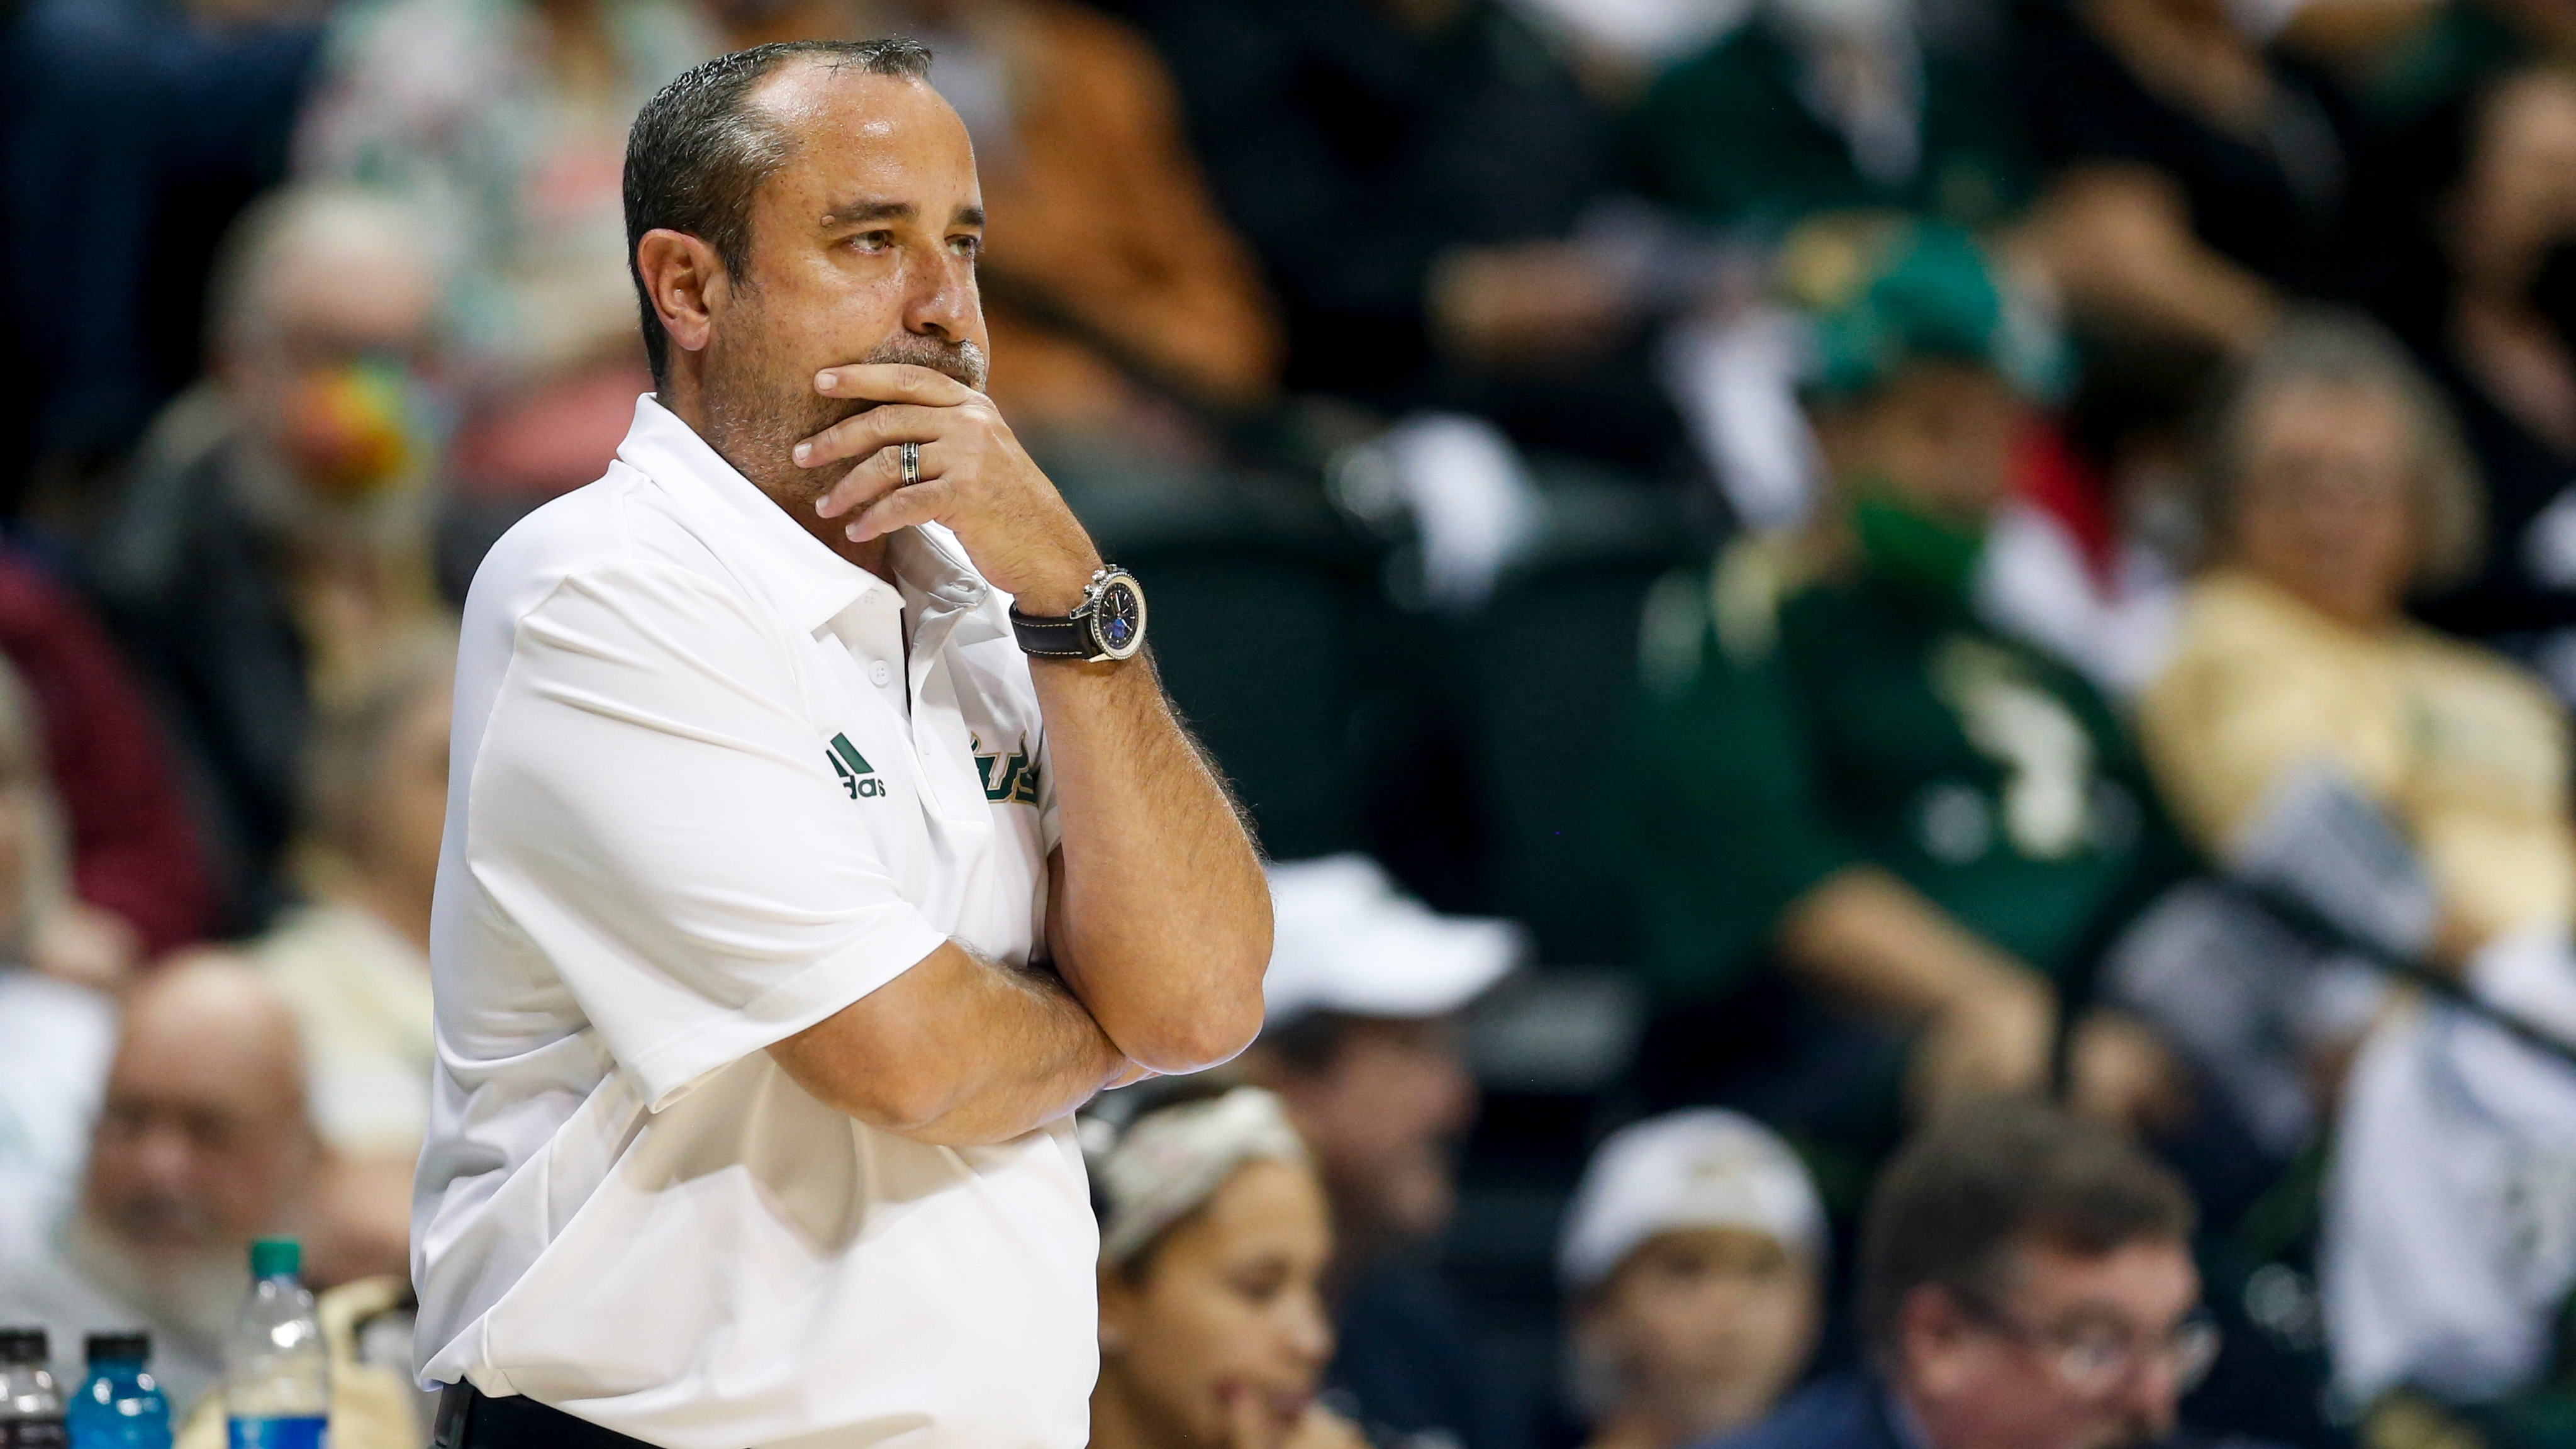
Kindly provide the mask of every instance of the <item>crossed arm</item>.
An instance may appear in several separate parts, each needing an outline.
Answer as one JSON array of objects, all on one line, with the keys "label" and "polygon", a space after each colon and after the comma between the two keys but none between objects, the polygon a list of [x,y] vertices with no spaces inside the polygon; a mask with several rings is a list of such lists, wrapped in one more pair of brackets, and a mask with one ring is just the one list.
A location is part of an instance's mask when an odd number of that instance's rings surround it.
[{"label": "crossed arm", "polygon": [[[958,1145],[1004,1140],[1071,1111],[1101,1089],[1148,1074],[1194,1071],[1239,1053],[1258,1030],[1271,931],[1269,894],[1251,840],[1220,779],[1179,723],[1145,655],[1119,664],[1033,659],[1030,664],[1046,727],[1063,841],[1049,863],[1048,969],[1016,970],[980,960],[953,942],[847,1008],[769,1049],[783,1068],[817,1098],[861,1120],[921,1141]],[[823,375],[835,389],[889,403],[837,425],[798,453],[807,465],[862,460],[821,502],[824,518],[847,516],[854,546],[920,521],[950,525],[981,570],[1037,615],[1070,611],[1100,559],[1077,522],[981,394],[920,367],[852,366]],[[898,489],[891,446],[920,442],[924,482]]]}]

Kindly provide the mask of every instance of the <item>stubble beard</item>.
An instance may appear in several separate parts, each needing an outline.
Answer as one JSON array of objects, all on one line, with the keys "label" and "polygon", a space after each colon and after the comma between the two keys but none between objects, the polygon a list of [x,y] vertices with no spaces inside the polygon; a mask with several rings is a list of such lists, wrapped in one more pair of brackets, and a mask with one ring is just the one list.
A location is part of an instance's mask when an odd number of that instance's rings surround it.
[{"label": "stubble beard", "polygon": [[[812,369],[780,355],[756,317],[742,317],[744,340],[730,348],[720,342],[711,348],[703,386],[706,441],[748,480],[783,505],[809,504],[865,458],[818,469],[799,468],[791,458],[794,445],[845,419],[880,405],[871,401],[825,397],[814,390]],[[985,350],[970,340],[944,341],[900,330],[856,362],[863,364],[910,364],[929,368],[981,392],[988,374]]]}]

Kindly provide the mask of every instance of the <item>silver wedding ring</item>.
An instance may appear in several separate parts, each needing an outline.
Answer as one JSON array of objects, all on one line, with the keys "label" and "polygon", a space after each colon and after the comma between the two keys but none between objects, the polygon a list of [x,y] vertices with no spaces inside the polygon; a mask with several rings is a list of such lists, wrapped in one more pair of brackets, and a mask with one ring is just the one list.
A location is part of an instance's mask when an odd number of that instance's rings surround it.
[{"label": "silver wedding ring", "polygon": [[915,442],[904,442],[900,448],[900,484],[907,487],[917,484],[921,481],[919,444]]}]

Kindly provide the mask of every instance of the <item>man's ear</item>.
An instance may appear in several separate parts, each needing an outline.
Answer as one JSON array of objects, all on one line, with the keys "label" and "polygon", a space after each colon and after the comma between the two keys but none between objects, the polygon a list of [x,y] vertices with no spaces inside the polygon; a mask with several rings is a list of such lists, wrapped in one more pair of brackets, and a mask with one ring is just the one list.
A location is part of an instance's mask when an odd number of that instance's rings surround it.
[{"label": "man's ear", "polygon": [[714,315],[724,307],[729,291],[729,276],[713,248],[701,239],[674,230],[658,228],[647,232],[637,243],[636,263],[647,293],[672,345],[684,351],[704,349],[711,335]]}]

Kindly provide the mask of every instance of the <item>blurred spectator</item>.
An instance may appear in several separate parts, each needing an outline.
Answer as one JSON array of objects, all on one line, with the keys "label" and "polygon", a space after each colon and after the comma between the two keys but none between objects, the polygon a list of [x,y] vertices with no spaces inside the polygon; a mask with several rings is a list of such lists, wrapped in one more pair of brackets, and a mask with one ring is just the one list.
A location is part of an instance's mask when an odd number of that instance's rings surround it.
[{"label": "blurred spectator", "polygon": [[1212,451],[1199,419],[1233,416],[1271,400],[1280,369],[1280,330],[1250,253],[1219,218],[1187,143],[1172,79],[1149,44],[1132,27],[1071,0],[853,0],[839,20],[792,11],[737,39],[796,39],[824,25],[838,34],[910,34],[934,49],[933,83],[960,113],[974,138],[989,227],[978,270],[994,360],[989,389],[1021,435],[1041,443],[1108,451],[1126,467],[1143,451],[1196,459]]},{"label": "blurred spectator", "polygon": [[1328,0],[1285,6],[1265,0],[1124,0],[1172,66],[1209,180],[1226,215],[1258,255],[1286,319],[1287,387],[1341,395],[1393,413],[1431,406],[1487,414],[1523,444],[1658,468],[1678,441],[1678,426],[1648,373],[1628,279],[1599,253],[1571,239],[1583,209],[1614,182],[1610,126],[1541,35],[1495,0]]},{"label": "blurred spectator", "polygon": [[1328,1285],[1335,1300],[1338,1347],[1326,1381],[1352,1398],[1371,1436],[1444,1435],[1466,1449],[1528,1449],[1530,1407],[1515,1386],[1499,1382],[1450,1289],[1423,1255],[1449,1223],[1455,1202],[1453,1145],[1473,1122],[1478,1096],[1459,1043],[1457,1015],[1508,970],[1522,949],[1518,931],[1502,922],[1443,918],[1398,892],[1376,863],[1358,855],[1273,866],[1277,937],[1266,986],[1264,1033],[1242,1060],[1244,1075],[1278,1094],[1316,1162],[1333,1206],[1335,1256]]},{"label": "blurred spectator", "polygon": [[[1641,1048],[1640,1082],[1656,1102],[1722,1101],[1867,1158],[1894,1136],[1901,1077],[1918,1106],[1935,1110],[1978,1093],[2046,1088],[2064,1006],[2081,1005],[2101,942],[2179,866],[2121,723],[2081,675],[1978,621],[1970,588],[2024,409],[2010,378],[2034,369],[1976,246],[1956,230],[1895,226],[1856,230],[1811,290],[1819,359],[1807,398],[1838,496],[1802,537],[1739,541],[1704,582],[1663,594],[1646,625],[1647,702],[1631,791],[1648,974],[1663,1002]],[[2097,1011],[2080,1016],[2067,1049],[2070,1092],[2089,1109],[2141,1119],[2179,1111],[2170,1061],[2134,1020]]]},{"label": "blurred spectator", "polygon": [[144,958],[151,958],[198,939],[209,928],[214,904],[203,856],[160,729],[124,660],[82,604],[31,564],[0,555],[0,648],[25,686],[43,764],[50,773],[69,850],[70,881],[79,899],[115,918],[90,924],[129,937]]},{"label": "blurred spectator", "polygon": [[2327,316],[2291,321],[2249,362],[2222,415],[2210,456],[2206,512],[2211,567],[2193,587],[2176,656],[2141,705],[2143,740],[2179,821],[2213,853],[2228,850],[2291,771],[2320,760],[2336,763],[2397,820],[2423,857],[2463,945],[2527,925],[2563,924],[2576,914],[2576,827],[2570,827],[2565,714],[2536,682],[2498,656],[2407,623],[2402,609],[2411,590],[2459,574],[2477,550],[2475,478],[2442,400],[2393,341],[2361,319]]},{"label": "blurred spectator", "polygon": [[2444,627],[2495,641],[2532,660],[2567,697],[2576,697],[2576,492],[2576,349],[2568,340],[2576,325],[2576,196],[2576,78],[2560,69],[2532,69],[2513,74],[2484,93],[2469,112],[2457,174],[2427,220],[2436,240],[2407,278],[2415,297],[2401,299],[2397,315],[2458,407],[2462,429],[2483,473],[2492,543],[2477,574],[2428,601],[2427,616]]},{"label": "blurred spectator", "polygon": [[97,986],[115,983],[76,978],[123,973],[121,959],[71,963],[89,970],[47,970],[37,946],[39,923],[64,905],[60,823],[43,775],[31,705],[14,671],[0,663],[0,943],[0,1056],[0,1265],[41,1252],[77,1180],[114,1039],[115,1005]]},{"label": "blurred spectator", "polygon": [[[2140,701],[2142,741],[2174,815],[2203,848],[2242,875],[2285,886],[2312,911],[2383,954],[2456,968],[2484,942],[2525,929],[2563,929],[2576,914],[2576,821],[2570,821],[2565,712],[2535,680],[2503,658],[2407,621],[2408,595],[2463,571],[2475,556],[2479,517],[2473,472],[2443,399],[2392,338],[2356,315],[2294,315],[2248,361],[2220,411],[2204,469],[2205,568],[2188,592],[2174,658]],[[2110,989],[2157,1021],[2189,1054],[2276,1167],[2307,1146],[2330,1116],[2353,1052],[2386,1006],[2386,987],[2372,971],[2289,933],[2240,901],[2185,891],[2161,906],[2118,951]],[[2264,860],[2286,860],[2322,890],[2274,880]],[[2382,847],[2349,855],[2334,843],[2360,833],[2385,836]],[[2194,1166],[2213,1212],[2229,1197]]]},{"label": "blurred spectator", "polygon": [[2106,1130],[2035,1104],[1989,1101],[1935,1125],[1891,1163],[1873,1192],[1862,1237],[1859,1296],[1868,1367],[1824,1380],[1796,1396],[1765,1424],[1719,1443],[1727,1449],[2119,1449],[2163,1440],[2176,1428],[2178,1400],[2207,1372],[2217,1349],[2216,1331],[2197,1310],[2200,1288],[2189,1245],[2195,1209],[2178,1180],[2139,1150]]},{"label": "blurred spectator", "polygon": [[1101,1373],[1092,1398],[1091,1442],[1103,1449],[1359,1449],[1368,1441],[1314,1397],[1333,1343],[1321,1289],[1333,1242],[1327,1202],[1308,1156],[1275,1097],[1257,1088],[1190,1085],[1141,1091],[1097,1103],[1083,1125],[1101,1217],[1100,1326]]},{"label": "blurred spectator", "polygon": [[465,411],[450,470],[469,490],[547,496],[596,479],[631,421],[635,396],[650,387],[637,341],[635,299],[628,273],[621,184],[626,133],[636,109],[663,84],[720,46],[701,9],[681,0],[360,0],[333,18],[315,98],[297,142],[299,175],[345,179],[404,198],[447,283],[443,317],[465,384]]},{"label": "blurred spectator", "polygon": [[1710,51],[1663,74],[1628,121],[1647,192],[1713,223],[1743,226],[1769,239],[1813,211],[1889,206],[1979,228],[2010,218],[2028,199],[2033,180],[2016,116],[1988,59],[1924,35],[1912,0],[1775,0]]},{"label": "blurred spectator", "polygon": [[428,947],[430,909],[446,807],[454,638],[430,629],[389,651],[368,688],[318,720],[307,763],[308,824],[301,873],[310,904],[291,908],[274,929],[246,948],[299,1019],[317,1128],[335,1155],[329,1212],[354,1251],[361,1241],[388,1267],[407,1263],[412,1179],[427,1121],[434,1045]]},{"label": "blurred spectator", "polygon": [[1575,1397],[1593,1422],[1587,1449],[1672,1449],[1746,1427],[1766,1417],[1804,1373],[1822,1322],[1828,1227],[1804,1165],[1777,1136],[1745,1117],[1715,1109],[1692,1109],[1628,1126],[1604,1141],[1587,1168],[1567,1216],[1560,1247],[1560,1277],[1570,1304]]},{"label": "blurred spectator", "polygon": [[2360,126],[2331,86],[2260,50],[2223,0],[2029,0],[2017,10],[2019,55],[2013,77],[2039,160],[2054,176],[2032,236],[2078,314],[2109,330],[2168,335],[2234,352],[2257,342],[2288,296],[2334,294],[2351,285],[2346,269],[2355,262]]},{"label": "blurred spectator", "polygon": [[0,515],[35,514],[50,527],[76,535],[94,521],[103,484],[162,403],[199,374],[205,355],[203,295],[218,243],[242,208],[285,172],[287,144],[316,48],[315,6],[300,0],[32,0],[0,9],[0,260],[12,276],[41,277],[0,320]]},{"label": "blurred spectator", "polygon": [[147,1327],[154,1339],[153,1370],[181,1415],[221,1376],[221,1345],[248,1289],[247,1250],[252,1238],[305,1227],[323,1155],[305,1117],[305,1099],[292,1017],[255,970],[240,962],[206,953],[174,964],[144,980],[129,999],[76,1209],[63,1230],[58,1254],[0,1273],[0,1320],[49,1324],[57,1344],[76,1345],[87,1332]]},{"label": "blurred spectator", "polygon": [[242,222],[217,281],[215,375],[170,406],[146,442],[114,516],[96,537],[91,572],[104,613],[153,688],[202,813],[234,930],[258,926],[283,894],[280,873],[311,709],[345,695],[393,638],[439,614],[427,550],[438,434],[433,335],[435,280],[403,207],[343,188],[297,188],[268,199]]}]

